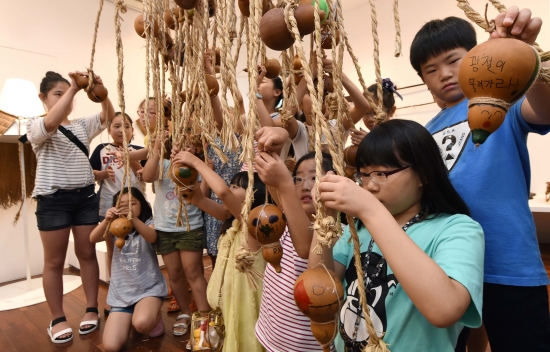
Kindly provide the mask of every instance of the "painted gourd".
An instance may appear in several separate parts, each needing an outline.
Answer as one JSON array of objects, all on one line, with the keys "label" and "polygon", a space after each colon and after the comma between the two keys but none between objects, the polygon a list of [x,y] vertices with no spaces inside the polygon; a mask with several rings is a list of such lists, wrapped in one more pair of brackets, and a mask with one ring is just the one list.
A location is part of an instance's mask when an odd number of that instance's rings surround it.
[{"label": "painted gourd", "polygon": [[262,247],[262,254],[264,258],[268,263],[272,265],[276,272],[279,273],[282,271],[280,264],[282,258],[283,252],[282,245],[281,247],[280,242],[279,242],[275,244],[277,245],[266,247]]},{"label": "painted gourd", "polygon": [[[137,34],[143,38],[146,38],[146,33],[145,29],[144,16],[145,15],[141,14],[136,17],[136,18],[134,22],[134,28]],[[159,32],[159,27],[157,23],[153,21],[153,36],[158,36]]]},{"label": "painted gourd", "polygon": [[198,174],[197,170],[181,163],[173,163],[171,170],[171,174],[170,176],[172,180],[179,188],[179,194],[184,198],[191,198],[194,192],[194,189],[198,179]]},{"label": "painted gourd", "polygon": [[174,1],[176,4],[177,5],[183,9],[188,10],[195,8],[198,2],[198,0],[174,0]]},{"label": "painted gourd", "polygon": [[283,251],[279,241],[286,227],[286,219],[284,215],[277,206],[270,204],[263,204],[251,210],[248,217],[248,230],[250,235],[256,239],[262,246],[262,254],[265,260],[273,266],[277,273],[281,272],[280,262],[283,254]]},{"label": "painted gourd", "polygon": [[125,217],[121,217],[112,221],[109,230],[117,239],[115,244],[120,252],[125,243],[125,237],[133,231],[133,227],[132,222]]},{"label": "painted gourd", "polygon": [[344,153],[344,160],[347,166],[352,167],[356,167],[356,156],[358,148],[358,146],[354,145],[352,145],[345,148]]},{"label": "painted gourd", "polygon": [[279,8],[274,8],[264,14],[260,22],[260,37],[267,47],[273,50],[280,51],[288,49],[294,44],[294,36],[289,32],[285,21],[283,9]]},{"label": "painted gourd", "polygon": [[[332,47],[332,33],[330,27],[331,26],[326,25],[321,27],[321,47],[324,49],[331,49]],[[336,45],[338,45],[340,41],[340,32],[337,28],[335,31],[336,37]]]},{"label": "painted gourd", "polygon": [[332,321],[339,310],[344,297],[344,291],[342,283],[335,273],[320,265],[315,267],[308,269],[301,274],[296,281],[294,288],[294,299],[299,310],[313,322],[318,323],[324,323]]},{"label": "painted gourd", "polygon": [[286,219],[284,215],[277,206],[270,204],[265,204],[258,206],[251,210],[248,217],[248,228],[250,235],[257,239],[260,244],[269,244],[278,241],[284,232],[286,225]]},{"label": "painted gourd", "polygon": [[302,76],[296,72],[298,71],[303,72],[303,67],[300,59],[298,55],[295,55],[293,62],[293,70],[295,71],[294,76],[295,83],[298,85],[302,78]]},{"label": "painted gourd", "polygon": [[[97,82],[94,82],[89,92],[87,92],[87,95],[90,100],[98,103],[103,101],[108,97],[108,92],[104,85]],[[88,75],[76,74],[72,74],[71,77],[74,78],[79,88],[84,89],[88,87]]]},{"label": "painted gourd", "polygon": [[[315,9],[313,5],[308,3],[301,3],[296,9],[294,13],[299,33],[303,36],[311,34],[315,29],[315,22],[314,15]],[[326,16],[324,11],[320,9],[319,14],[321,22],[322,23]]]},{"label": "painted gourd", "polygon": [[485,142],[489,135],[497,130],[504,120],[507,111],[506,107],[501,107],[494,103],[482,102],[483,98],[499,99],[507,103],[513,103],[520,99],[535,81],[539,71],[540,61],[533,48],[522,41],[510,38],[501,38],[499,39],[492,39],[476,46],[466,54],[462,60],[459,71],[458,84],[465,95],[469,100],[468,121],[472,134],[472,141],[477,146]]},{"label": "painted gourd", "polygon": [[266,69],[266,73],[265,77],[270,78],[268,79],[273,79],[279,76],[281,70],[281,66],[278,60],[274,58],[268,58],[264,64],[264,65]]}]

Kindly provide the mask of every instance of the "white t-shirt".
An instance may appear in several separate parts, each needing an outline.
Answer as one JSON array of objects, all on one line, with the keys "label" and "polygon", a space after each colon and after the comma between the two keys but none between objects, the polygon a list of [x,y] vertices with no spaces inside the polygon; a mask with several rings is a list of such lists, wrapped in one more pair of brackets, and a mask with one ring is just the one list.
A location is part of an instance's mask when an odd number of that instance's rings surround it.
[{"label": "white t-shirt", "polygon": [[[71,141],[62,133],[56,129],[49,134],[45,128],[44,117],[33,117],[27,123],[27,137],[31,144],[37,159],[37,166],[35,184],[32,196],[47,195],[55,193],[59,189],[74,189],[84,187],[94,183],[94,175],[87,156]],[[98,135],[107,126],[102,126],[99,113],[94,115],[73,120],[65,128],[70,131],[89,149],[91,140]]]}]

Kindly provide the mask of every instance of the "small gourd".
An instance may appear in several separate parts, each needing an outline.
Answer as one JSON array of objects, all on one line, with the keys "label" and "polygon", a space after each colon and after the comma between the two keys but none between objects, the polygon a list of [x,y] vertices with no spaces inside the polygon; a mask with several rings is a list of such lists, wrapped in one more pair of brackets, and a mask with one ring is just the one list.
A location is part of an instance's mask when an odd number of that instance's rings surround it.
[{"label": "small gourd", "polygon": [[280,262],[282,257],[283,251],[279,241],[286,227],[286,219],[284,215],[277,206],[270,204],[263,204],[251,210],[248,217],[248,230],[250,235],[256,239],[262,246],[262,254],[265,260],[272,265],[277,273],[281,272]]},{"label": "small gourd", "polygon": [[[90,90],[87,94],[88,98],[92,101],[98,103],[103,101],[107,98],[108,94],[108,90],[106,89],[104,85],[96,81],[94,81]],[[74,78],[79,88],[84,89],[88,87],[89,79],[87,73],[86,75],[82,74],[75,73],[70,75],[73,79]]]},{"label": "small gourd", "polygon": [[344,160],[347,166],[355,168],[356,166],[356,156],[358,148],[358,146],[354,145],[352,145],[345,148],[344,153]]},{"label": "small gourd", "polygon": [[170,176],[172,180],[176,185],[179,189],[179,194],[184,198],[192,198],[194,191],[198,178],[198,174],[197,170],[181,163],[174,163],[172,166]]},{"label": "small gourd", "polygon": [[130,234],[133,230],[132,222],[125,217],[119,217],[111,222],[109,230],[117,239],[115,244],[120,251],[124,245],[126,236]]}]

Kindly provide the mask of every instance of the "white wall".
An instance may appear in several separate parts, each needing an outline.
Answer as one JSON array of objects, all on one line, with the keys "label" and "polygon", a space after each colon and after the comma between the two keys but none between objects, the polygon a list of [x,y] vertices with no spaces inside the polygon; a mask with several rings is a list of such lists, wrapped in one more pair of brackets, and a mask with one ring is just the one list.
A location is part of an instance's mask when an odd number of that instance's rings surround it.
[{"label": "white wall", "polygon": [[[0,0],[0,68],[0,85],[6,77],[19,77],[29,79],[38,85],[46,70],[50,69],[65,75],[72,70],[83,70],[89,65],[94,24],[98,6],[98,0],[15,1]],[[382,76],[391,78],[398,87],[422,83],[409,64],[408,52],[415,33],[427,21],[452,15],[466,18],[453,0],[437,1],[429,0],[399,1],[403,48],[403,57],[394,58],[394,28],[392,4],[386,1],[376,1],[378,17]],[[133,21],[139,12],[129,8],[122,26],[125,62],[125,84],[127,112],[136,119],[136,107],[145,94],[144,78],[145,60],[144,41],[133,31]],[[374,82],[373,49],[371,31],[370,8],[365,0],[343,0],[345,26],[351,42],[360,63],[367,84]],[[25,273],[21,221],[15,228],[11,226],[15,208],[0,213],[0,282],[24,277]],[[106,0],[99,29],[94,66],[95,72],[102,76],[117,110],[116,90],[116,60],[114,26],[114,5]],[[546,181],[550,181],[550,165],[544,151],[548,143],[546,138],[534,135],[529,140],[532,169],[532,190],[540,195],[544,193]],[[40,274],[42,267],[42,249],[34,215],[35,207],[34,202],[29,203],[29,223],[33,274]],[[434,104],[423,107],[398,110],[396,117],[416,120],[424,125],[438,111]],[[431,101],[431,96],[424,87],[401,91],[405,101],[396,100],[398,106],[412,105]],[[99,106],[89,101],[83,93],[77,96],[72,118],[88,115],[98,111]],[[549,2],[540,0],[523,0],[521,6],[531,8],[536,15],[547,21],[550,17]],[[243,46],[237,70],[238,83],[247,106],[247,76],[242,70],[246,63],[246,52]],[[545,23],[538,42],[545,49],[550,49],[550,33]],[[354,81],[357,77],[351,61],[347,55],[344,64],[344,70]],[[484,10],[485,0],[469,0],[480,13]],[[108,140],[105,132],[93,142],[92,147]],[[143,138],[136,128],[136,144],[142,144]],[[488,36],[478,28],[478,40],[482,41]],[[490,9],[490,18],[496,13],[494,9]],[[277,57],[278,53],[271,52],[267,55]],[[308,52],[309,45],[307,41],[303,44]],[[153,196],[149,191],[148,198],[153,201]]]}]

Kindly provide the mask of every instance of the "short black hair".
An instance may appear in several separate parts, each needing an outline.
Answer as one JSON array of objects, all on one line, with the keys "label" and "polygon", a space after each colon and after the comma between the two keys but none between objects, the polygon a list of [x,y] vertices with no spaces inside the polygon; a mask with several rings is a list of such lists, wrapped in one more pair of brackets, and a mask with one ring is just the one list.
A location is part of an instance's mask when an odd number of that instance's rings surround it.
[{"label": "short black hair", "polygon": [[[124,117],[131,125],[133,122],[133,121],[130,116],[126,113],[124,113]],[[122,114],[122,112],[118,111],[119,112],[115,112],[115,117],[123,115]],[[109,119],[109,126],[110,126],[113,120],[112,118],[110,121]]]},{"label": "short black hair", "polygon": [[[388,90],[383,88],[382,91],[383,98],[382,100],[384,109],[383,110],[387,112],[392,109],[395,105],[395,100],[394,93],[389,91]],[[372,93],[377,99],[379,99],[377,91],[377,84],[373,84],[367,88],[368,92]]]},{"label": "short black hair", "polygon": [[[144,223],[151,218],[152,218],[153,214],[152,209],[150,205],[140,190],[134,187],[131,187],[131,191],[132,197],[137,199],[141,205],[141,212],[138,218]],[[128,194],[128,188],[126,187],[120,191],[116,193],[113,197],[113,207],[115,207],[118,199],[118,195]]]},{"label": "short black hair", "polygon": [[47,96],[48,92],[59,82],[67,83],[70,87],[70,82],[58,73],[52,71],[48,71],[45,75],[40,84],[40,93],[41,93],[45,96]]},{"label": "short black hair", "polygon": [[470,215],[469,210],[466,204],[450,182],[447,169],[444,163],[437,145],[431,134],[419,123],[410,120],[392,119],[381,124],[370,132],[362,141],[357,149],[356,163],[357,170],[373,165],[398,168],[408,165],[418,174],[423,186],[423,195],[421,201],[422,211],[427,215],[436,216],[443,213],[452,215],[457,214]]},{"label": "short black hair", "polygon": [[411,45],[410,54],[410,63],[417,72],[422,78],[421,69],[421,65],[425,64],[430,58],[437,56],[442,53],[458,48],[463,48],[470,51],[477,43],[475,30],[471,23],[463,19],[451,16],[441,20],[433,20],[425,24],[417,33]]},{"label": "short black hair", "polygon": [[274,89],[280,90],[281,92],[281,93],[277,98],[276,102],[275,103],[275,107],[277,107],[279,105],[283,98],[283,83],[281,77],[277,77],[272,79],[274,87]]}]

